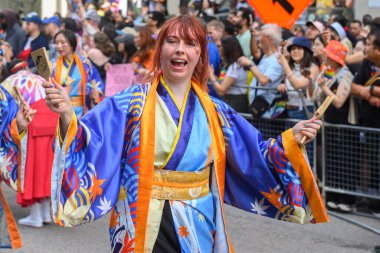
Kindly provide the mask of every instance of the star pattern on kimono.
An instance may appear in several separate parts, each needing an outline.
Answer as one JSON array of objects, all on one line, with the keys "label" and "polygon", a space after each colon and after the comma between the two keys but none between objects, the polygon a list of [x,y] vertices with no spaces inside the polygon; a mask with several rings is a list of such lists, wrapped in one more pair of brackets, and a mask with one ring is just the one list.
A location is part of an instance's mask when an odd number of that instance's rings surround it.
[{"label": "star pattern on kimono", "polygon": [[106,180],[102,179],[97,179],[96,174],[92,175],[92,180],[91,180],[93,184],[92,185],[89,189],[91,200],[92,201],[94,201],[97,196],[102,194],[103,190],[102,190],[101,186],[104,182]]},{"label": "star pattern on kimono", "polygon": [[135,238],[132,238],[130,239],[129,233],[126,233],[126,237],[124,243],[124,245],[121,252],[134,252],[134,250],[135,250],[133,246],[134,244]]},{"label": "star pattern on kimono", "polygon": [[198,218],[200,222],[204,222],[205,220],[205,218],[203,214],[199,213],[198,216]]},{"label": "star pattern on kimono", "polygon": [[93,88],[96,87],[98,87],[99,86],[101,82],[99,81],[95,83],[94,81],[95,84]]},{"label": "star pattern on kimono", "polygon": [[264,205],[265,198],[263,197],[259,202],[257,198],[255,198],[255,203],[250,203],[252,208],[251,210],[257,214],[263,216],[267,214],[265,211],[268,207],[269,209],[269,205]]},{"label": "star pattern on kimono", "polygon": [[111,205],[111,200],[107,201],[106,197],[105,197],[102,199],[101,197],[100,202],[101,205],[100,206],[96,206],[101,210],[102,210],[101,214],[99,215],[103,215],[107,214],[108,211],[112,208]]},{"label": "star pattern on kimono", "polygon": [[179,229],[179,233],[181,237],[185,238],[189,236],[189,233],[186,226],[180,226]]},{"label": "star pattern on kimono", "polygon": [[261,192],[266,198],[269,202],[277,208],[280,209],[283,205],[280,201],[281,194],[280,192],[276,192],[273,188],[270,188],[270,193],[262,192]]},{"label": "star pattern on kimono", "polygon": [[116,227],[119,223],[118,218],[119,220],[120,213],[115,213],[112,215],[112,219],[111,217],[109,227],[113,228],[117,228]]}]

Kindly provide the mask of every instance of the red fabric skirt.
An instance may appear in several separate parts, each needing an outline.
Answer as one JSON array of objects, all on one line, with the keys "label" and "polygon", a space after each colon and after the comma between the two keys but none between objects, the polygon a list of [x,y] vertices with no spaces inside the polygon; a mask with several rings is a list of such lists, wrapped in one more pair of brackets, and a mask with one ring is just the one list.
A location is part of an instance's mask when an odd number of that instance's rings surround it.
[{"label": "red fabric skirt", "polygon": [[48,108],[44,99],[42,99],[30,106],[31,108],[36,109],[37,113],[28,128],[27,147],[24,178],[24,191],[17,194],[17,202],[24,207],[29,206],[45,198],[50,197],[51,191],[51,174],[54,156],[53,143],[59,115],[53,112]]}]

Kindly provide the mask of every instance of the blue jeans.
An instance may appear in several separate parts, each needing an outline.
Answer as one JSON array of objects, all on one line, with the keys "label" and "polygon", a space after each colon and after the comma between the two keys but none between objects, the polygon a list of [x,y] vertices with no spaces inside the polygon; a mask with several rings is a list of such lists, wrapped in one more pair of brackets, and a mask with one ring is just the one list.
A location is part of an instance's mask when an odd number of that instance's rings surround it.
[{"label": "blue jeans", "polygon": [[[287,114],[288,118],[304,120],[308,119],[305,111],[302,107],[302,110],[294,109],[287,109]],[[314,114],[314,107],[312,106],[307,106],[308,111],[312,114]]]}]

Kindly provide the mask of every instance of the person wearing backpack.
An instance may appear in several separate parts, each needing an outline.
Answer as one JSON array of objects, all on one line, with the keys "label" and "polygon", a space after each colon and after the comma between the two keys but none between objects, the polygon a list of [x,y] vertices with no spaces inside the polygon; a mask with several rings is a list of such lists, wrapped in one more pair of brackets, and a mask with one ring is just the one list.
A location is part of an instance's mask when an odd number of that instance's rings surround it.
[{"label": "person wearing backpack", "polygon": [[[262,27],[260,34],[259,46],[262,51],[262,57],[260,61],[257,65],[247,57],[243,56],[238,59],[239,65],[247,68],[252,72],[254,77],[249,85],[257,88],[250,95],[250,103],[249,110],[254,119],[260,118],[270,107],[277,95],[277,86],[281,83],[283,75],[283,70],[278,61],[278,49],[282,40],[281,28],[275,24],[267,24]],[[260,87],[266,87],[270,89],[263,89]]]}]

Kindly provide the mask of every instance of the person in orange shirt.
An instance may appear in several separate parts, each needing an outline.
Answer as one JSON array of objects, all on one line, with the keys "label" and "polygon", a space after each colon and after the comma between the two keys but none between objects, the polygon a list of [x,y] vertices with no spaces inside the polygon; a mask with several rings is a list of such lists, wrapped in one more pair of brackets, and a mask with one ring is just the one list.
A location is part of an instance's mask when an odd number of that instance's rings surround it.
[{"label": "person in orange shirt", "polygon": [[149,72],[152,68],[153,60],[155,49],[155,44],[156,42],[150,29],[146,27],[138,29],[137,34],[134,40],[136,46],[138,50],[135,54],[132,61],[134,70],[136,74],[144,75]]}]

